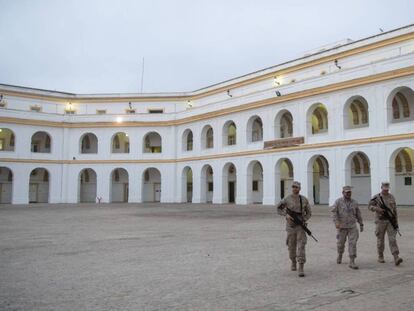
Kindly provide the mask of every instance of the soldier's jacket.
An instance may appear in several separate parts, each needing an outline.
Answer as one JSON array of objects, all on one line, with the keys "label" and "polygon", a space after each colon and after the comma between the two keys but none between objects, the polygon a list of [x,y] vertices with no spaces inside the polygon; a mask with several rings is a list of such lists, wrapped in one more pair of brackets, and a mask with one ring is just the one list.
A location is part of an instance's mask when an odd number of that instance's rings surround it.
[{"label": "soldier's jacket", "polygon": [[331,210],[334,223],[339,223],[340,228],[346,228],[350,229],[355,227],[357,221],[361,225],[363,225],[363,222],[360,210],[357,203],[354,199],[346,200],[342,197],[336,200]]},{"label": "soldier's jacket", "polygon": [[397,222],[398,222],[397,209],[395,197],[391,194],[385,195],[379,193],[375,195],[374,195],[370,201],[368,206],[369,210],[375,212],[375,221],[377,222],[381,220],[381,221],[385,221],[387,220],[383,217],[382,217],[380,213],[375,211],[375,207],[380,207],[382,202],[380,197],[382,196],[384,202],[389,209],[393,212],[396,217]]},{"label": "soldier's jacket", "polygon": [[[277,210],[279,215],[281,215],[286,216],[286,212],[285,208],[287,207],[288,208],[294,212],[300,214],[299,216],[305,221],[309,220],[311,217],[311,210],[310,205],[307,198],[303,196],[290,194],[283,199],[282,199],[277,206]],[[302,199],[302,209],[301,207],[300,200],[300,196]]]}]

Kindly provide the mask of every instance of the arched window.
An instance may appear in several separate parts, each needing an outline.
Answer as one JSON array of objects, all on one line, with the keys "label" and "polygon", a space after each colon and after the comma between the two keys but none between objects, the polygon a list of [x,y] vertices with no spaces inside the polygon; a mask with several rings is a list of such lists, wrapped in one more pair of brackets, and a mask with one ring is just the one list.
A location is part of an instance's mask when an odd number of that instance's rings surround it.
[{"label": "arched window", "polygon": [[214,146],[214,142],[213,129],[211,127],[207,130],[206,137],[206,148],[213,148]]},{"label": "arched window", "polygon": [[87,133],[82,136],[81,137],[81,141],[80,152],[84,154],[97,153],[98,151],[98,140],[95,134],[91,133]]},{"label": "arched window", "polygon": [[401,87],[391,92],[391,122],[398,122],[410,120],[414,119],[414,94],[413,90],[407,87]]},{"label": "arched window", "polygon": [[123,132],[119,132],[115,134],[112,139],[112,153],[129,153],[129,135]]},{"label": "arched window", "polygon": [[247,123],[247,141],[250,142],[262,141],[263,139],[263,126],[261,118],[257,116],[252,116]]},{"label": "arched window", "polygon": [[325,106],[321,104],[316,104],[318,105],[314,105],[311,109],[310,121],[311,125],[311,133],[314,134],[323,133],[328,131],[328,113]]},{"label": "arched window", "polygon": [[344,109],[344,124],[347,129],[354,128],[365,127],[369,125],[368,107],[368,103],[363,97],[359,96],[355,96],[350,99],[346,102]]},{"label": "arched window", "polygon": [[236,145],[237,141],[237,129],[235,123],[232,121],[227,121],[224,126],[223,129],[223,144],[226,145],[230,146],[232,145]]},{"label": "arched window", "polygon": [[285,138],[294,136],[293,135],[293,120],[292,116],[290,112],[285,112],[282,116],[280,122],[280,138]]},{"label": "arched window", "polygon": [[161,137],[158,133],[154,132],[149,132],[151,133],[146,134],[144,138],[144,142],[143,151],[145,153],[161,153],[162,151],[162,141]]},{"label": "arched window", "polygon": [[192,151],[193,149],[193,134],[191,130],[188,129],[183,132],[182,140],[183,138],[183,150],[186,151]]},{"label": "arched window", "polygon": [[50,153],[51,151],[51,138],[49,134],[43,131],[42,131],[34,133],[31,140],[31,151],[34,153]]},{"label": "arched window", "polygon": [[15,142],[15,138],[14,134],[10,129],[6,128],[0,128],[0,151],[14,151]]}]

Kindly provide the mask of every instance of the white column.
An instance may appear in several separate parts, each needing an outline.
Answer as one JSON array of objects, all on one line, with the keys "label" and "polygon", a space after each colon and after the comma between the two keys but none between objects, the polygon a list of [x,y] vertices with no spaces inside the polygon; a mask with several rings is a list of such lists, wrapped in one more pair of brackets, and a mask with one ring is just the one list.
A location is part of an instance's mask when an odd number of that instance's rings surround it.
[{"label": "white column", "polygon": [[[201,203],[201,170],[199,166],[194,166],[193,169],[193,186],[192,203]],[[205,182],[205,181],[206,180],[202,181]]]},{"label": "white column", "polygon": [[129,171],[129,193],[128,202],[131,203],[137,203],[142,202],[142,172],[143,171],[134,169]]},{"label": "white column", "polygon": [[101,203],[109,203],[110,201],[110,175],[111,169],[106,167],[103,167],[99,170],[97,170],[97,197],[101,197]]},{"label": "white column", "polygon": [[213,204],[220,204],[224,203],[223,184],[225,182],[224,180],[222,167],[218,165],[214,165],[213,168],[213,198],[212,200]]},{"label": "white column", "polygon": [[12,200],[12,204],[28,204],[29,199],[29,195],[30,169],[23,166],[19,166],[13,169],[13,181]]},{"label": "white column", "polygon": [[55,166],[50,168],[49,189],[49,203],[62,203],[62,177],[63,179],[62,170],[62,165],[57,165]]},{"label": "white column", "polygon": [[251,187],[252,185],[247,185],[248,177],[246,173],[246,168],[239,165],[237,168],[236,197],[236,204],[249,204],[247,195],[249,186]]},{"label": "white column", "polygon": [[336,149],[332,151],[331,156],[327,158],[329,166],[329,205],[332,205],[335,201],[336,197],[341,196],[343,183],[340,172],[344,170],[339,169],[342,168],[344,164],[341,160],[341,153]]},{"label": "white column", "polygon": [[[270,158],[263,161],[263,204],[269,205],[273,205],[277,202],[276,197],[276,187],[275,183],[276,179],[275,176],[276,172],[273,161],[272,162]],[[280,193],[279,196],[280,198]]]}]

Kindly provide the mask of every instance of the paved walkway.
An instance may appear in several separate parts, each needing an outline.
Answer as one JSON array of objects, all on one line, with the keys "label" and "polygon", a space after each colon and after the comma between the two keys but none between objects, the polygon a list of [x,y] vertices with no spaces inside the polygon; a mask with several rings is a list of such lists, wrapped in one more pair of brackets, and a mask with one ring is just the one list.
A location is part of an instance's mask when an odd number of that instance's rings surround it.
[{"label": "paved walkway", "polygon": [[373,219],[373,215],[364,210],[366,227],[360,238],[357,261],[361,270],[354,271],[347,267],[347,259],[343,265],[336,265],[335,231],[327,206],[316,207],[309,226],[320,243],[308,240],[308,262],[305,267],[307,275],[303,280],[289,270],[283,219],[277,216],[273,207],[265,206],[144,204],[115,205],[63,205],[0,206],[0,310],[239,310],[414,310],[414,208],[401,208],[400,213],[400,225],[403,236],[398,240],[404,261],[401,267],[394,267],[388,247],[386,247],[386,264],[377,264]]}]

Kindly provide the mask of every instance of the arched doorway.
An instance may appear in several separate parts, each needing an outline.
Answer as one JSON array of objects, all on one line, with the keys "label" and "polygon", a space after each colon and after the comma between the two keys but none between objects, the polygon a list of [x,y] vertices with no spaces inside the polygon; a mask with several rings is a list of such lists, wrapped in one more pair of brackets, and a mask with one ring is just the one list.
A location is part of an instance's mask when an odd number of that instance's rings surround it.
[{"label": "arched doorway", "polygon": [[235,165],[232,163],[228,163],[224,165],[222,173],[222,178],[223,176],[222,183],[222,189],[223,203],[235,203],[236,201],[237,187],[237,174]]},{"label": "arched doorway", "polygon": [[292,162],[287,158],[282,158],[276,163],[275,174],[276,200],[284,199],[283,198],[291,193],[291,187],[293,182],[293,178],[294,174]]},{"label": "arched doorway", "polygon": [[352,152],[348,157],[345,164],[345,184],[353,187],[352,192],[352,197],[356,200],[361,204],[367,204],[371,197],[371,181],[370,162],[368,157],[365,153],[361,152]]},{"label": "arched doorway", "polygon": [[234,122],[232,121],[228,121],[224,124],[223,129],[223,135],[222,133],[223,141],[223,146],[229,146],[236,145],[237,141],[237,128]]},{"label": "arched doorway", "polygon": [[29,189],[29,203],[49,203],[49,182],[50,176],[48,171],[44,168],[37,168],[32,170],[30,174]]},{"label": "arched doorway", "polygon": [[320,155],[316,155],[310,159],[308,166],[308,171],[310,174],[310,184],[312,186],[308,195],[312,197],[315,204],[329,204],[329,165],[327,160],[324,156]]},{"label": "arched doorway", "polygon": [[414,119],[414,91],[408,87],[403,86],[397,88],[392,91],[387,100],[387,104],[389,119],[391,123],[397,123],[401,122],[410,121]]},{"label": "arched doorway", "polygon": [[181,201],[190,203],[192,202],[193,192],[193,173],[191,168],[187,166],[183,169],[182,174],[182,197]]},{"label": "arched doorway", "polygon": [[211,203],[213,199],[214,184],[213,183],[213,170],[211,166],[207,164],[205,165],[204,165],[201,171],[201,180],[200,184],[201,188],[200,195],[200,200],[203,204],[204,203],[206,202]]},{"label": "arched doorway", "polygon": [[250,162],[247,168],[247,203],[263,203],[263,167],[259,161],[254,160]]},{"label": "arched doorway", "polygon": [[0,167],[0,203],[4,204],[8,204],[12,203],[13,182],[13,174],[11,170],[9,168],[5,167]]},{"label": "arched doorway", "polygon": [[161,200],[161,174],[159,170],[155,168],[147,168],[143,173],[142,180],[143,178],[142,187],[142,201],[145,202],[160,202]]},{"label": "arched doorway", "polygon": [[414,167],[413,169],[414,161],[414,149],[409,147],[404,147],[396,150],[391,157],[390,162],[390,170],[391,192],[396,196],[398,205],[414,205]]},{"label": "arched doorway", "polygon": [[162,151],[162,139],[160,135],[156,132],[150,132],[145,135],[143,141],[143,153],[161,153]]},{"label": "arched doorway", "polygon": [[92,203],[96,202],[97,192],[97,177],[96,173],[93,169],[87,168],[82,170],[79,174],[79,202],[82,203]]},{"label": "arched doorway", "polygon": [[123,168],[117,168],[112,171],[111,176],[111,202],[128,202],[129,188],[129,176],[127,171]]}]

